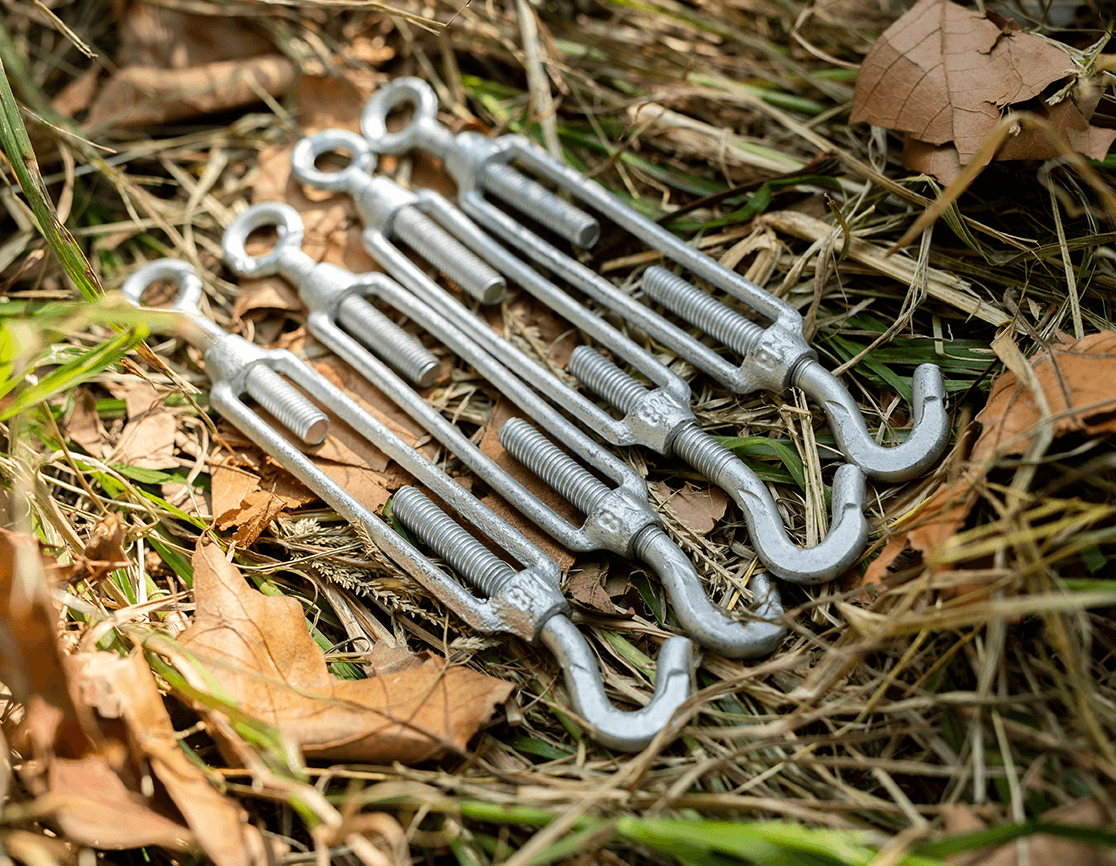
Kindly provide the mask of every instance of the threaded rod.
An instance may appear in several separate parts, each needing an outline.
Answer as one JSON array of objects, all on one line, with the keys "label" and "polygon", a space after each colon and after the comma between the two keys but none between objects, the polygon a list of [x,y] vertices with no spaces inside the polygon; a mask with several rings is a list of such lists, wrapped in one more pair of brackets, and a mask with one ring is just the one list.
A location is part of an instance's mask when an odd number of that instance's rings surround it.
[{"label": "threaded rod", "polygon": [[577,347],[571,355],[568,365],[570,372],[591,390],[599,395],[620,411],[626,413],[632,410],[646,395],[647,389],[590,346],[583,345]]},{"label": "threaded rod", "polygon": [[504,425],[499,434],[499,441],[510,453],[585,515],[593,515],[600,503],[610,495],[610,489],[523,419],[513,418]]},{"label": "threaded rod", "polygon": [[392,224],[394,233],[419,255],[456,283],[464,290],[483,303],[490,303],[500,299],[506,290],[506,284],[502,276],[462,244],[441,226],[414,207],[403,207],[396,214]]},{"label": "threaded rod", "polygon": [[338,320],[352,335],[378,354],[411,382],[422,387],[432,384],[439,367],[438,359],[414,337],[373,306],[365,299],[357,295],[348,295],[338,307]]},{"label": "threaded rod", "polygon": [[327,416],[304,395],[272,369],[259,362],[249,367],[245,382],[246,390],[251,397],[300,439],[308,444],[315,445],[323,441],[328,432],[329,422]]},{"label": "threaded rod", "polygon": [[495,595],[503,585],[515,575],[514,570],[485,547],[414,487],[405,487],[397,492],[392,500],[392,512],[404,525],[451,565],[454,570],[479,588],[489,597]]},{"label": "threaded rod", "polygon": [[698,288],[662,267],[654,266],[646,270],[641,286],[646,294],[723,344],[743,355],[747,353],[754,342],[761,337],[764,329],[705,293]]}]

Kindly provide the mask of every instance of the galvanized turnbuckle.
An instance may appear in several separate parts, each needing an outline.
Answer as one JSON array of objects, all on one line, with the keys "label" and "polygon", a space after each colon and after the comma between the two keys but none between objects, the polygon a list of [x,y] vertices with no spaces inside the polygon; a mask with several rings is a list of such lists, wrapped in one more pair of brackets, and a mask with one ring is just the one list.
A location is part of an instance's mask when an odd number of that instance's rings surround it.
[{"label": "galvanized turnbuckle", "polygon": [[[820,364],[802,336],[802,317],[794,308],[685,243],[665,229],[617,200],[599,185],[554,160],[522,136],[506,135],[492,140],[471,131],[455,135],[436,122],[437,99],[429,85],[417,78],[401,78],[384,85],[374,95],[362,113],[362,132],[375,152],[397,154],[418,148],[439,157],[458,186],[458,200],[463,210],[485,229],[564,281],[627,319],[677,354],[739,394],[761,389],[780,391],[795,385],[819,402],[829,419],[838,445],[851,462],[870,476],[889,481],[905,480],[926,471],[940,456],[948,440],[949,423],[944,404],[944,383],[938,366],[925,363],[915,370],[913,386],[913,427],[905,442],[892,448],[876,445],[850,392]],[[495,205],[489,197],[508,202],[547,227],[553,193],[532,211],[508,196],[510,182],[492,181],[516,172],[517,165],[574,196],[582,213],[600,215],[661,253],[677,267],[731,295],[771,322],[765,329],[713,299],[684,278],[661,266],[650,267],[643,277],[643,292],[719,339],[741,357],[736,367],[685,331],[547,241]],[[388,132],[388,114],[405,105],[414,113],[402,130]]]},{"label": "galvanized turnbuckle", "polygon": [[[708,600],[690,560],[671,542],[647,500],[645,482],[633,469],[593,441],[492,355],[483,350],[456,326],[463,322],[459,315],[452,321],[383,274],[352,275],[333,266],[315,263],[301,250],[302,224],[298,213],[287,204],[271,202],[254,205],[230,225],[222,242],[227,260],[243,275],[279,274],[294,283],[309,311],[308,324],[314,334],[440,441],[513,506],[567,548],[579,551],[604,550],[645,561],[662,581],[684,630],[702,645],[732,657],[752,657],[773,651],[786,632],[779,592],[762,573],[753,578],[752,589],[759,601],[752,622],[738,622]],[[499,431],[502,444],[516,457],[585,515],[585,522],[577,527],[544,504],[393,373],[375,353],[379,351],[375,332],[350,333],[329,315],[344,298],[353,293],[366,294],[401,313],[451,349],[579,457],[584,466],[520,418],[511,420]],[[249,234],[265,224],[277,227],[279,240],[267,254],[253,259],[243,246]],[[615,487],[600,481],[584,467],[592,467]],[[551,377],[548,371],[532,362],[539,376]]]},{"label": "galvanized turnbuckle", "polygon": [[[425,190],[410,195],[421,198],[426,213],[474,251],[484,264],[538,298],[618,358],[626,360],[650,385],[637,381],[588,345],[576,349],[568,371],[620,413],[619,418],[558,378],[499,335],[436,284],[393,244],[391,233],[393,208],[408,208],[406,193],[386,177],[369,176],[375,159],[360,136],[333,129],[300,141],[291,156],[295,175],[306,184],[350,193],[365,224],[364,242],[371,255],[398,280],[430,306],[451,317],[455,327],[543,395],[581,421],[584,426],[615,445],[641,445],[664,455],[680,457],[730,494],[740,506],[759,557],[777,576],[799,583],[817,583],[831,580],[851,567],[864,549],[868,528],[861,509],[864,498],[864,478],[855,466],[840,466],[834,481],[833,518],[828,536],[813,548],[800,548],[790,540],[766,485],[743,462],[700,429],[690,407],[688,384],[640,346],[499,245],[436,192]],[[351,162],[339,171],[325,172],[316,168],[317,157],[337,150],[348,154]],[[553,435],[563,439],[569,435],[548,427]]]},{"label": "galvanized turnbuckle", "polygon": [[[670,638],[661,646],[655,694],[646,707],[633,712],[618,711],[608,700],[590,647],[568,617],[570,609],[560,591],[558,566],[535,546],[315,370],[286,350],[263,350],[239,336],[229,334],[201,314],[198,308],[204,285],[186,263],[161,259],[134,272],[121,288],[127,300],[141,307],[143,293],[157,280],[176,282],[180,291],[172,307],[189,321],[188,339],[203,350],[205,366],[212,383],[210,403],[263,450],[314,491],[369,541],[478,632],[508,632],[549,647],[561,662],[573,706],[593,736],[606,745],[623,750],[640,750],[662,729],[689,694],[693,646],[683,637]],[[269,424],[243,400],[247,393],[307,445],[321,443],[329,430],[326,409],[400,465],[521,566],[516,568],[497,556],[414,487],[404,487],[393,498],[393,511],[402,523],[486,596],[476,597],[322,471],[305,451]]]}]

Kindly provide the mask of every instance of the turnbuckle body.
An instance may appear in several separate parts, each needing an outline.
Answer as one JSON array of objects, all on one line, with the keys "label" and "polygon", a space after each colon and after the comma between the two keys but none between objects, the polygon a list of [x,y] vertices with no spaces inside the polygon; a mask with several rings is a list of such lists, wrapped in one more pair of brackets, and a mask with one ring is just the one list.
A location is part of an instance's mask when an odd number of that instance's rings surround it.
[{"label": "turnbuckle body", "polygon": [[[751,587],[758,600],[754,622],[738,622],[708,600],[691,562],[665,535],[661,522],[648,503],[644,480],[629,466],[598,445],[456,326],[466,320],[456,315],[454,323],[383,274],[361,276],[379,301],[390,306],[446,345],[614,486],[606,485],[526,422],[513,418],[498,434],[509,452],[571,502],[586,518],[581,526],[574,525],[547,506],[482,451],[376,357],[375,335],[364,334],[362,346],[321,312],[336,305],[330,294],[344,292],[351,275],[312,261],[301,249],[301,217],[287,204],[270,202],[254,205],[230,225],[222,242],[227,260],[243,275],[279,274],[295,284],[309,310],[308,324],[314,334],[443,444],[514,507],[566,547],[579,551],[604,550],[645,561],[661,580],[685,631],[702,645],[731,657],[753,657],[771,652],[786,634],[779,593],[764,574],[756,577]],[[279,239],[269,254],[253,259],[244,249],[245,240],[257,227],[275,225]],[[538,376],[551,376],[541,366]]]},{"label": "turnbuckle body", "polygon": [[[350,193],[365,224],[363,236],[368,251],[385,269],[430,306],[451,315],[455,326],[517,375],[612,444],[641,446],[687,461],[733,497],[742,510],[758,555],[775,575],[794,582],[819,584],[848,571],[864,548],[869,528],[861,510],[864,499],[864,478],[854,466],[841,466],[835,480],[832,523],[826,538],[813,548],[799,548],[789,539],[767,486],[738,458],[701,430],[691,410],[689,385],[648,352],[496,243],[444,198],[429,190],[411,194],[423,199],[428,214],[472,249],[485,263],[553,309],[615,355],[626,360],[652,384],[639,383],[588,346],[579,347],[571,360],[569,372],[621,413],[618,419],[525,355],[435,284],[388,240],[383,227],[391,208],[376,197],[379,190],[391,201],[403,200],[398,192],[387,196],[392,180],[370,176],[375,157],[360,136],[333,129],[299,141],[291,157],[294,174],[306,184]],[[315,168],[316,158],[329,151],[346,151],[352,160],[344,168],[327,174]],[[568,442],[569,424],[562,430],[547,428],[557,437]]]},{"label": "turnbuckle body", "polygon": [[[241,337],[228,333],[199,313],[202,281],[186,263],[162,259],[133,272],[121,289],[127,300],[139,307],[147,287],[161,279],[177,283],[180,292],[171,308],[188,319],[187,337],[203,350],[206,370],[212,381],[211,404],[265,452],[316,493],[363,536],[478,632],[508,632],[550,648],[561,661],[573,705],[593,736],[612,748],[632,751],[645,747],[689,694],[693,646],[684,637],[670,638],[662,647],[655,695],[646,707],[630,713],[618,710],[609,703],[589,645],[568,619],[570,608],[559,588],[560,574],[555,562],[306,363],[286,350],[262,350]],[[322,406],[390,457],[522,566],[517,570],[495,555],[412,486],[396,492],[393,502],[400,521],[487,595],[482,599],[471,593],[328,476],[311,458],[243,402],[255,369],[270,370],[276,389],[257,400],[285,425],[307,430],[302,441],[322,442],[329,423]]]},{"label": "turnbuckle body", "polygon": [[[400,78],[380,87],[366,106],[361,121],[362,132],[375,152],[397,154],[418,148],[439,157],[458,186],[458,200],[463,210],[484,228],[558,277],[634,324],[677,355],[739,394],[761,389],[779,392],[795,385],[819,402],[829,419],[841,451],[868,475],[892,482],[908,479],[928,469],[940,456],[948,441],[949,423],[944,404],[944,382],[937,365],[923,364],[916,370],[913,384],[914,424],[905,443],[885,448],[875,443],[849,390],[821,365],[803,337],[802,317],[794,308],[685,243],[665,229],[619,201],[597,184],[557,161],[519,135],[489,139],[472,132],[453,134],[436,122],[437,99],[429,85],[417,78]],[[556,247],[494,205],[484,193],[499,195],[488,179],[495,163],[512,170],[512,161],[573,196],[591,214],[597,212],[692,274],[736,298],[771,322],[765,328],[738,317],[749,326],[730,345],[742,357],[737,367],[671,322]],[[730,313],[729,309],[669,270],[650,267],[643,280],[645,292],[700,326],[690,315],[703,298]],[[387,132],[387,114],[403,105],[412,107],[412,118],[400,131]]]}]

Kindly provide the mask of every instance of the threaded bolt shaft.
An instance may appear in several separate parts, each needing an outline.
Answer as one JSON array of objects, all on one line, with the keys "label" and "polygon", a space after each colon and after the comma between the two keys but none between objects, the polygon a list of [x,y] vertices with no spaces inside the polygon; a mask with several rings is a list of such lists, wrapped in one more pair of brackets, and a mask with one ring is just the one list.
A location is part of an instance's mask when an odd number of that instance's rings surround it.
[{"label": "threaded bolt shaft", "polygon": [[317,445],[323,441],[328,432],[329,424],[327,416],[305,396],[276,372],[263,364],[257,363],[249,367],[245,382],[245,389],[251,397],[300,439],[310,445]]},{"label": "threaded bolt shaft", "polygon": [[571,374],[621,412],[627,413],[637,406],[646,396],[647,388],[634,379],[590,346],[583,345],[577,347],[571,355],[568,365]]},{"label": "threaded bolt shaft", "polygon": [[357,295],[348,295],[338,307],[338,320],[352,335],[378,354],[410,381],[422,387],[432,384],[436,377],[439,366],[438,359],[414,337],[373,306],[364,298]]},{"label": "threaded bolt shaft", "polygon": [[483,303],[491,303],[500,299],[506,291],[506,283],[503,277],[433,220],[414,207],[402,207],[397,212],[392,223],[394,233],[419,255],[456,283],[465,291]]},{"label": "threaded bolt shaft", "polygon": [[515,576],[514,570],[485,547],[416,488],[406,487],[397,492],[392,500],[392,512],[404,525],[451,565],[454,570],[479,588],[489,597],[495,595],[504,584]]},{"label": "threaded bolt shaft", "polygon": [[764,329],[703,292],[698,288],[662,267],[653,266],[645,272],[641,286],[645,293],[723,344],[743,355],[747,353],[754,342],[761,337]]},{"label": "threaded bolt shaft", "polygon": [[672,442],[673,451],[676,456],[693,467],[706,478],[716,483],[727,465],[739,460],[734,454],[711,437],[698,426],[695,420],[681,427]]},{"label": "threaded bolt shaft", "polygon": [[499,434],[499,441],[510,453],[585,515],[593,515],[599,506],[611,493],[610,489],[559,448],[540,432],[523,419],[513,418],[504,424]]},{"label": "threaded bolt shaft", "polygon": [[600,237],[599,223],[591,216],[505,163],[494,163],[487,166],[484,173],[485,185],[488,190],[549,229],[582,248],[592,247]]}]

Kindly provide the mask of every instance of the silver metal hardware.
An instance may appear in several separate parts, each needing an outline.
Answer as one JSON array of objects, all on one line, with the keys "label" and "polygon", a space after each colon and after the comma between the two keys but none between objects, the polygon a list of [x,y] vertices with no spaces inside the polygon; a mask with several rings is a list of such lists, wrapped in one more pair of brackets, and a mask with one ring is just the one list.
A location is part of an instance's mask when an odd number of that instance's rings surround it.
[{"label": "silver metal hardware", "polygon": [[[373,181],[361,189],[356,204],[363,212],[367,211],[380,229],[386,242],[400,241],[482,303],[492,303],[501,300],[506,292],[506,284],[500,275],[424,212],[424,201],[392,182],[380,183]],[[351,186],[351,179],[357,172],[366,176],[375,161],[367,147],[352,150],[353,141],[361,142],[360,136],[338,130],[329,130],[298,142],[292,154],[292,163],[296,175],[301,181],[329,190],[345,190],[357,197]],[[328,172],[316,168],[317,156],[331,151],[349,152],[352,158],[350,165],[340,171]]]},{"label": "silver metal hardware", "polygon": [[[611,400],[624,416],[617,418],[531,360],[434,283],[386,240],[379,223],[390,211],[383,202],[394,197],[388,178],[371,178],[355,167],[371,168],[373,161],[366,142],[351,133],[333,131],[306,138],[292,160],[296,176],[306,181],[301,168],[329,148],[345,150],[353,159],[347,167],[332,175],[331,189],[349,191],[365,221],[364,242],[371,255],[393,276],[430,306],[451,316],[456,327],[526,382],[608,441],[620,445],[640,444],[664,455],[684,456],[674,444],[681,432],[697,426],[691,410],[689,386],[653,356],[497,244],[442,197],[427,189],[416,193],[428,213],[508,279],[521,286],[615,354],[629,362],[652,382],[650,388],[631,382],[638,401]],[[764,563],[778,576],[801,584],[828,581],[855,563],[866,543],[867,524],[860,509],[863,498],[854,501],[848,498],[863,490],[863,483],[850,482],[846,470],[840,496],[833,499],[833,521],[827,537],[818,548],[799,549],[788,538],[774,503],[760,479],[741,461],[722,448],[721,463],[732,463],[710,479],[722,486],[765,533],[752,535],[753,546]],[[543,422],[536,410],[528,409],[558,440],[569,442],[569,423],[560,429]],[[584,371],[571,366],[571,372],[585,381],[594,368],[592,364]],[[632,380],[617,369],[618,382]],[[762,497],[754,495],[755,490],[766,491]],[[610,386],[601,395],[609,397]]]},{"label": "silver metal hardware", "polygon": [[[550,558],[326,379],[287,350],[262,350],[239,336],[229,334],[201,315],[197,307],[202,282],[186,264],[162,259],[134,272],[121,288],[127,300],[139,307],[145,290],[156,280],[176,280],[181,291],[171,308],[185,316],[194,326],[189,335],[204,352],[206,369],[212,383],[210,403],[261,448],[316,493],[382,551],[474,629],[484,632],[508,632],[552,648],[574,686],[605,699],[599,668],[582,663],[593,656],[581,633],[568,621],[569,607],[559,589],[560,571]],[[425,527],[423,515],[435,516],[423,507],[420,493],[406,488],[397,495],[398,505],[412,529],[442,547],[448,538],[450,550],[440,550],[489,595],[478,599],[335,482],[304,453],[241,401],[250,368],[261,365],[280,373],[410,473],[523,567],[517,570],[498,559],[499,567],[472,552],[481,544],[443,513]],[[601,741],[617,749],[640,750],[651,740],[690,693],[691,645],[683,637],[666,641],[659,666],[661,681],[671,683],[670,689],[659,687],[648,707],[627,714],[607,704],[575,703],[575,708],[585,717],[591,734],[602,730]],[[461,543],[466,535],[475,547]]]},{"label": "silver metal hardware", "polygon": [[[520,136],[505,136],[494,141],[472,133],[471,141],[485,159],[471,180],[480,193],[487,192],[506,202],[552,231],[581,247],[590,247],[599,239],[599,225],[594,218],[515,169],[509,163],[523,146]],[[445,160],[453,148],[452,135],[436,121],[437,101],[432,89],[418,79],[402,78],[377,91],[375,104],[370,103],[362,114],[361,129],[367,139],[380,142],[384,153],[403,153],[412,149],[426,150]],[[409,104],[414,110],[413,120],[399,133],[388,132],[387,121],[391,111]]]},{"label": "silver metal hardware", "polygon": [[[227,228],[223,242],[226,257],[236,269],[281,274],[296,286],[309,311],[308,325],[312,333],[383,392],[529,519],[569,549],[584,551],[605,549],[625,557],[645,548],[653,551],[654,561],[645,559],[664,583],[683,629],[701,644],[730,657],[753,657],[767,652],[772,632],[785,633],[777,593],[769,593],[767,622],[738,622],[708,600],[692,564],[669,540],[647,499],[645,482],[633,469],[600,446],[458,327],[477,321],[468,311],[451,310],[452,321],[385,275],[364,275],[361,282],[384,304],[389,305],[442,342],[590,466],[615,486],[582,526],[575,526],[548,507],[493,461],[377,359],[331,322],[330,280],[336,277],[332,269],[315,263],[299,248],[301,220],[292,207],[274,202],[254,205]],[[243,245],[250,231],[270,221],[280,227],[278,241],[263,265],[248,258]],[[522,357],[532,381],[548,386],[553,378],[548,370]],[[406,257],[400,257],[411,270],[411,279],[434,293],[442,292]],[[652,544],[651,535],[663,539]]]},{"label": "silver metal hardware", "polygon": [[[521,136],[504,136],[491,141],[471,132],[454,135],[436,122],[436,98],[428,85],[416,78],[401,78],[384,85],[373,96],[362,114],[362,131],[376,152],[400,153],[413,149],[425,149],[440,158],[458,186],[458,204],[480,225],[557,276],[624,317],[675,353],[739,394],[762,388],[780,391],[794,384],[818,401],[829,418],[843,453],[867,474],[888,481],[906,480],[924,471],[939,458],[948,441],[949,421],[944,405],[945,389],[939,368],[923,364],[914,375],[913,431],[902,445],[881,449],[870,435],[853,398],[834,376],[821,367],[802,335],[802,316],[792,307],[687,244],[606,192],[600,185],[557,162]],[[771,322],[760,338],[749,341],[749,349],[737,368],[677,326],[546,241],[485,199],[478,179],[485,177],[488,164],[513,159],[536,175],[566,191],[590,212],[597,212],[703,280],[732,295]],[[387,112],[405,102],[413,107],[413,117],[402,130],[383,136]]]}]

